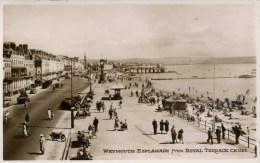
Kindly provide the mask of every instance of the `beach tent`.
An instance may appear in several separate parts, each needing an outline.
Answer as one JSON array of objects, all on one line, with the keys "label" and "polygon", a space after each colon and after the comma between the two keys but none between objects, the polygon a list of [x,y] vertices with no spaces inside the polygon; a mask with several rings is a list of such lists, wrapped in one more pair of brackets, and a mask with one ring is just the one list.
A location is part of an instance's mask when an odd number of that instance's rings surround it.
[{"label": "beach tent", "polygon": [[121,84],[115,84],[117,85],[112,85],[114,86],[110,87],[111,90],[115,90],[115,93],[112,99],[115,100],[121,100],[122,98],[120,94],[121,89],[126,89],[124,88],[126,87]]},{"label": "beach tent", "polygon": [[187,106],[186,100],[179,100],[165,99],[164,105],[164,109],[167,110],[169,110],[172,106],[173,108],[173,110],[186,110]]}]

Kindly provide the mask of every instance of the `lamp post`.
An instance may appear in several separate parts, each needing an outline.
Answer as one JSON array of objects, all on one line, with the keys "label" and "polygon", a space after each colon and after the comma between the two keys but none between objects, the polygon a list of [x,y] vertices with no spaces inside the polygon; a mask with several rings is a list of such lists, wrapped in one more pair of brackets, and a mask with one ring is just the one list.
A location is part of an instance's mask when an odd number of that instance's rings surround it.
[{"label": "lamp post", "polygon": [[71,62],[71,128],[74,128],[74,108],[73,93],[73,80],[72,75],[73,77],[72,71],[73,65],[72,64],[72,60]]},{"label": "lamp post", "polygon": [[92,94],[92,79],[91,81],[92,77],[92,67],[90,65],[90,91]]}]

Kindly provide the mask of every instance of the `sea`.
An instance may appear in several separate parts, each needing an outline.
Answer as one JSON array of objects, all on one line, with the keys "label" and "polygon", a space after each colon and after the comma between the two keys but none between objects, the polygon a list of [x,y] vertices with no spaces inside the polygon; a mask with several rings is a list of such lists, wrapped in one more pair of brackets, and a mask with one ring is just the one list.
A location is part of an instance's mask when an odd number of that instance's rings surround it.
[{"label": "sea", "polygon": [[[253,100],[256,96],[256,77],[250,78],[238,78],[239,75],[256,75],[256,70],[257,64],[199,64],[197,65],[177,65],[165,66],[166,72],[171,71],[171,73],[157,73],[139,74],[141,78],[156,79],[165,79],[163,80],[151,80],[156,88],[163,91],[171,92],[175,91],[181,93],[196,94],[213,97],[221,99],[227,98],[236,99],[237,95],[241,94],[245,95],[247,90],[249,90],[247,97],[246,95],[247,100]],[[169,79],[171,80],[164,80]]]}]

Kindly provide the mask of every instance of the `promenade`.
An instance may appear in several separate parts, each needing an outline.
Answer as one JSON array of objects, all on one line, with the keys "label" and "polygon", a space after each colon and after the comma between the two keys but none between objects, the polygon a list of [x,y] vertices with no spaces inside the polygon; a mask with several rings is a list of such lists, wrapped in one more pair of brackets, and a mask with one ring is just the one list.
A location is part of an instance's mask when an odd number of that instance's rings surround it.
[{"label": "promenade", "polygon": [[[106,109],[104,113],[101,110],[100,114],[96,108],[96,101],[100,101],[105,95],[104,90],[109,88],[116,83],[106,83],[104,84],[96,84],[94,89],[95,93],[94,99],[90,109],[91,113],[91,116],[84,119],[79,119],[75,120],[75,128],[71,132],[71,137],[75,137],[77,131],[87,130],[89,124],[92,124],[95,117],[99,119],[97,139],[90,139],[91,145],[88,149],[92,155],[94,160],[135,159],[185,159],[189,158],[200,159],[225,159],[230,158],[234,159],[241,158],[254,158],[255,156],[254,151],[247,148],[241,144],[235,145],[233,141],[227,140],[221,140],[221,144],[217,144],[216,138],[214,140],[214,145],[207,144],[207,135],[206,130],[192,125],[188,122],[180,119],[175,116],[171,117],[168,112],[156,112],[157,105],[143,104],[137,103],[137,97],[130,97],[130,90],[134,91],[139,90],[140,94],[141,84],[139,82],[139,88],[133,87],[129,90],[122,90],[123,102],[122,109],[119,109],[118,105],[119,101],[112,101],[106,100],[105,103]],[[161,134],[159,130],[159,122],[167,120],[170,122],[169,129],[174,125],[177,131],[182,128],[184,131],[184,144],[172,144],[170,132]],[[120,121],[127,120],[128,130],[124,131],[114,131],[114,117],[110,121],[108,113],[108,109],[112,102],[113,108],[117,108],[118,117]],[[68,159],[75,159],[78,148],[69,148]],[[158,134],[154,136],[153,131],[152,122],[155,118],[158,123]],[[157,150],[161,148],[161,152],[154,152],[151,150]],[[223,151],[215,151],[221,149]]]}]

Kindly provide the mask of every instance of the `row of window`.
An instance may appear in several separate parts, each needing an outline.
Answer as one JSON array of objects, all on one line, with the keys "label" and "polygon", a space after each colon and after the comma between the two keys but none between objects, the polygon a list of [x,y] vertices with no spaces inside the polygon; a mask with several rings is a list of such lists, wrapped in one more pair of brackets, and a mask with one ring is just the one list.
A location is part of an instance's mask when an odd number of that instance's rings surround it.
[{"label": "row of window", "polygon": [[7,68],[11,68],[11,63],[4,63],[4,67]]},{"label": "row of window", "polygon": [[11,76],[11,72],[5,72],[5,78],[10,78]]}]

